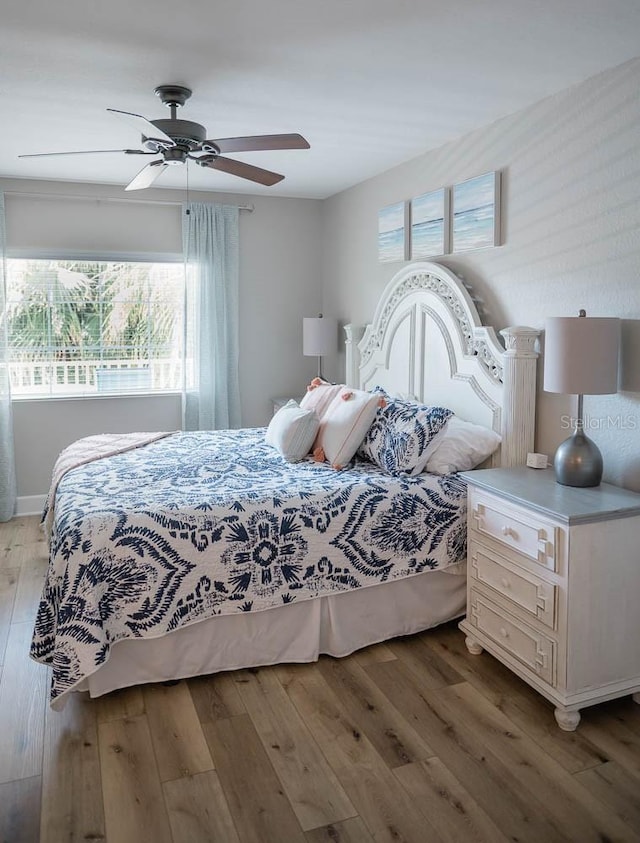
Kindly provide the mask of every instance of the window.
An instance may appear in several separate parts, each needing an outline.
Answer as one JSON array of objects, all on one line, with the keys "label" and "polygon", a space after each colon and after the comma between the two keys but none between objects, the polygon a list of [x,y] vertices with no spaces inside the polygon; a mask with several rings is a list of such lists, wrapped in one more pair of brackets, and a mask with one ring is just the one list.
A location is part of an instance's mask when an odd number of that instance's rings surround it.
[{"label": "window", "polygon": [[7,320],[11,385],[13,397],[53,397],[178,390],[181,386],[183,366],[184,273],[182,264],[121,261],[53,260],[9,259],[7,263]]}]

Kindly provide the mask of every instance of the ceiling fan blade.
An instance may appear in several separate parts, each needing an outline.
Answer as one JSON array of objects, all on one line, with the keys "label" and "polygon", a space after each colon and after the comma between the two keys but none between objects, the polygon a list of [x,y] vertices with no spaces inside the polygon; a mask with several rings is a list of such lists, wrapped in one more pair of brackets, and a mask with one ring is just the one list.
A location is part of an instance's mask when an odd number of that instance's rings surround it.
[{"label": "ceiling fan blade", "polygon": [[78,155],[91,154],[118,153],[122,153],[130,155],[138,155],[156,154],[156,153],[133,149],[111,149],[109,150],[95,150],[73,151],[55,152],[35,154],[22,154],[17,157],[20,158],[46,157],[51,156]]},{"label": "ceiling fan blade", "polygon": [[199,164],[253,181],[266,186],[270,186],[275,184],[284,179],[284,176],[246,163],[223,157],[217,157],[210,160],[206,160],[199,159]]},{"label": "ceiling fan blade", "polygon": [[140,115],[119,110],[108,108],[107,111],[121,117],[131,124],[146,138],[165,142],[174,147],[175,143],[171,137],[148,120]]},{"label": "ceiling fan blade", "polygon": [[311,145],[299,134],[275,134],[271,135],[251,136],[219,139],[203,142],[217,145],[221,153],[251,151],[297,149],[308,149]]},{"label": "ceiling fan blade", "polygon": [[152,185],[161,174],[167,166],[161,158],[146,165],[133,179],[125,188],[125,191],[137,190],[146,188]]}]

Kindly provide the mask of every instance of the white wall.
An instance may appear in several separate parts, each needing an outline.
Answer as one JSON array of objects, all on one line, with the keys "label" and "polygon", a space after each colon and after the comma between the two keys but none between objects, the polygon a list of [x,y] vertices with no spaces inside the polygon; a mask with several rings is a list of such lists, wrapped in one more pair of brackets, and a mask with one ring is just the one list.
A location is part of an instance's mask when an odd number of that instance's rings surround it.
[{"label": "white wall", "polygon": [[[303,394],[305,385],[315,372],[315,359],[302,357],[302,317],[316,314],[321,308],[320,237],[322,203],[316,200],[287,199],[200,193],[191,193],[191,200],[253,204],[255,211],[240,213],[240,349],[239,370],[243,426],[257,426],[267,423],[271,410],[270,397]],[[0,179],[0,189],[5,191],[8,252],[14,255],[54,255],[68,250],[107,257],[153,253],[158,259],[182,254],[180,205],[160,203],[181,201],[184,197],[176,191],[146,190],[143,201],[123,198],[121,190],[109,186]],[[60,449],[81,436],[114,431],[180,429],[180,399],[171,396],[69,399],[40,401],[14,401],[15,439],[19,497],[43,495],[47,490],[53,464]]]},{"label": "white wall", "polygon": [[[377,263],[377,212],[384,206],[495,169],[503,172],[503,246],[444,258],[442,262],[467,280],[487,323],[499,328],[520,324],[543,328],[545,316],[576,315],[582,306],[592,315],[624,317],[623,390],[617,396],[585,397],[585,411],[596,428],[590,434],[604,453],[606,479],[640,491],[640,152],[640,59],[636,59],[326,200],[324,210],[324,312],[343,321],[365,322],[370,319],[383,286],[402,265]],[[567,435],[560,417],[571,410],[571,398],[539,392],[537,449],[550,455]],[[343,373],[343,359],[338,356],[325,367],[334,379]]]}]

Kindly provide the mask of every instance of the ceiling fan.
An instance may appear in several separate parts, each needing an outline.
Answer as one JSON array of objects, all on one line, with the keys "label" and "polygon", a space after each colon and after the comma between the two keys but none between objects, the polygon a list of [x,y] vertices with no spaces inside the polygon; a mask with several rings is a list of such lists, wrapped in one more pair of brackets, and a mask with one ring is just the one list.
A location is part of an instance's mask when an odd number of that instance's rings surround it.
[{"label": "ceiling fan", "polygon": [[181,165],[192,159],[200,166],[214,169],[268,186],[278,183],[285,176],[221,155],[226,153],[271,150],[308,149],[311,145],[299,134],[281,134],[238,137],[209,140],[204,126],[188,120],[176,119],[176,112],[193,94],[189,88],[176,85],[161,85],[155,89],[155,93],[170,110],[172,116],[168,119],[148,120],[140,115],[113,109],[107,110],[128,122],[142,134],[141,149],[95,150],[19,155],[20,159],[60,155],[76,155],[120,152],[129,155],[159,155],[160,157],[147,164],[126,187],[127,191],[149,188],[168,166]]}]

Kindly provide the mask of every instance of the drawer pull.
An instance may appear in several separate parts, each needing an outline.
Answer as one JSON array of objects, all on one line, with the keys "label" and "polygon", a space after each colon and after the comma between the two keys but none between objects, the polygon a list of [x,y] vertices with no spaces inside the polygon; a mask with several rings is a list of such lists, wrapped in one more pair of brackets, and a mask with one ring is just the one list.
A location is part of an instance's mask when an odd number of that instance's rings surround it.
[{"label": "drawer pull", "polygon": [[503,588],[508,589],[512,586],[508,578],[504,577],[501,579],[501,583],[503,587]]},{"label": "drawer pull", "polygon": [[507,638],[509,637],[509,634],[506,628],[505,627],[501,627],[500,629],[500,633],[502,637]]}]

